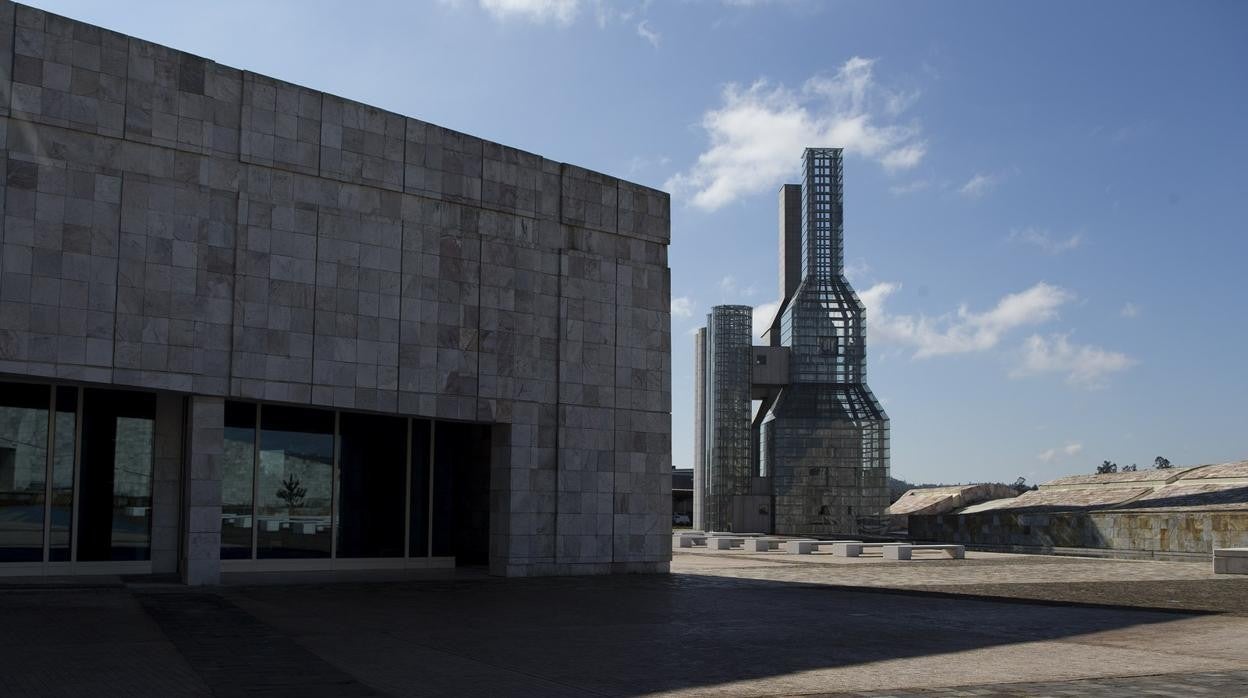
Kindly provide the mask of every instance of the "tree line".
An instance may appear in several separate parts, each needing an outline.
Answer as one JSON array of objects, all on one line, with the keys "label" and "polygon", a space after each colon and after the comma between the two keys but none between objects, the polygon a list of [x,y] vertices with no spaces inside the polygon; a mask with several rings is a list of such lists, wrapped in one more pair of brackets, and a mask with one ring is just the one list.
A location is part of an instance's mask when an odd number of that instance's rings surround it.
[{"label": "tree line", "polygon": [[[1134,472],[1138,471],[1138,466],[1134,463],[1125,466],[1119,467],[1117,463],[1105,460],[1102,464],[1096,467],[1096,474],[1106,474],[1122,472]],[[1154,469],[1163,470],[1172,468],[1171,462],[1165,457],[1159,456],[1154,459]]]}]

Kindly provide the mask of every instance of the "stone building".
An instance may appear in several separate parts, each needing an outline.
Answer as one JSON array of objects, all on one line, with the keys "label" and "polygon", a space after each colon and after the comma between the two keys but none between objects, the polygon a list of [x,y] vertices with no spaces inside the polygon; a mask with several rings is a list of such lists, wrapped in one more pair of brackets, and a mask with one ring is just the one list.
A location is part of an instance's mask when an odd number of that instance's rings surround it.
[{"label": "stone building", "polygon": [[669,203],[668,194],[472,136],[6,1],[0,5],[0,414],[0,574],[173,573],[190,583],[213,583],[234,573],[311,570],[412,569],[483,563],[496,575],[666,571],[670,557],[670,454]]}]

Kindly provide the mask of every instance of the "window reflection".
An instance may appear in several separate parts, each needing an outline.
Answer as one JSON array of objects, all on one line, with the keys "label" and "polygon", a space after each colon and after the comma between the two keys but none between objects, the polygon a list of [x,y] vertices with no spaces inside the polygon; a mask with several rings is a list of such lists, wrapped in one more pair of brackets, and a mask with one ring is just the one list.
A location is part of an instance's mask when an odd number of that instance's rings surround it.
[{"label": "window reflection", "polygon": [[227,401],[225,407],[224,450],[222,468],[222,504],[221,559],[248,559],[252,558],[253,530],[253,478],[255,458],[257,408],[255,404]]},{"label": "window reflection", "polygon": [[45,386],[5,383],[0,385],[0,561],[17,562],[38,562],[43,560],[43,528],[47,459],[49,388]]},{"label": "window reflection", "polygon": [[331,520],[334,414],[329,411],[267,405],[262,408],[256,512],[257,558],[306,558],[329,557],[331,549]]},{"label": "window reflection", "polygon": [[431,422],[426,420],[413,419],[411,434],[411,462],[409,544],[408,555],[412,557],[425,557],[429,555],[429,515],[430,493],[429,489]]},{"label": "window reflection", "polygon": [[151,505],[154,425],[156,400],[154,394],[120,391],[88,389],[84,391],[79,510],[77,526],[79,561],[150,560]]},{"label": "window reflection", "polygon": [[407,443],[407,420],[403,418],[344,412],[339,416],[339,504],[337,557],[399,557],[403,556],[405,501],[405,470]]},{"label": "window reflection", "polygon": [[49,543],[49,560],[54,561],[67,561],[71,559],[71,535],[73,524],[73,495],[78,389],[70,387],[57,387],[56,392],[56,405],[53,448]]}]

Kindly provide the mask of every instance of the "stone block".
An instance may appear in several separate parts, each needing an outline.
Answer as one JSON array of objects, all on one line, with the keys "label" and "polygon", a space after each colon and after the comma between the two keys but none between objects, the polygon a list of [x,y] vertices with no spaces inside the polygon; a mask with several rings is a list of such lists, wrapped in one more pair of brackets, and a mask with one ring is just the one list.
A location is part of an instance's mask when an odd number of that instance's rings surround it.
[{"label": "stone block", "polygon": [[1225,548],[1213,550],[1213,572],[1217,574],[1248,574],[1248,548]]},{"label": "stone block", "polygon": [[405,134],[407,125],[404,117],[373,107],[330,95],[324,95],[322,102],[320,137],[320,175],[328,178],[395,191],[403,191]]},{"label": "stone block", "polygon": [[239,126],[239,151],[242,162],[263,165],[283,170],[311,175],[320,175],[320,150],[322,123],[322,104],[324,95],[320,92],[250,72],[241,74],[241,98]]},{"label": "stone block", "polygon": [[404,177],[403,184],[405,192],[454,202],[476,204],[482,199],[483,140],[414,119],[405,119]]}]

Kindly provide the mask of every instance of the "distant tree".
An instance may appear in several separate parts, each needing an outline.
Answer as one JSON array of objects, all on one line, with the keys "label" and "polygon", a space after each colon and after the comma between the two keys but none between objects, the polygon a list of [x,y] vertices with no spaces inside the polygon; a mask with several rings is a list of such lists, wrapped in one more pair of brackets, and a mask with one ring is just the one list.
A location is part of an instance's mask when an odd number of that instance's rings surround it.
[{"label": "distant tree", "polygon": [[1154,461],[1154,467],[1157,469],[1168,469],[1172,468],[1171,462],[1168,459],[1161,456],[1157,456]]},{"label": "distant tree", "polygon": [[1130,464],[1132,465],[1122,467],[1121,470],[1123,472],[1137,472],[1138,468],[1136,464]]},{"label": "distant tree", "polygon": [[285,502],[288,509],[288,513],[292,516],[295,508],[302,506],[305,497],[307,492],[306,488],[301,486],[301,481],[292,474],[281,482],[282,487],[274,495]]},{"label": "distant tree", "polygon": [[1096,474],[1109,474],[1118,472],[1118,465],[1107,460],[1105,460],[1101,465],[1096,467]]}]

